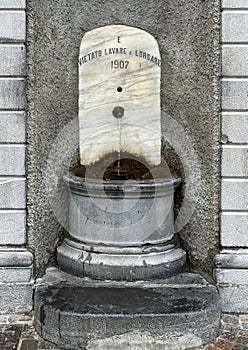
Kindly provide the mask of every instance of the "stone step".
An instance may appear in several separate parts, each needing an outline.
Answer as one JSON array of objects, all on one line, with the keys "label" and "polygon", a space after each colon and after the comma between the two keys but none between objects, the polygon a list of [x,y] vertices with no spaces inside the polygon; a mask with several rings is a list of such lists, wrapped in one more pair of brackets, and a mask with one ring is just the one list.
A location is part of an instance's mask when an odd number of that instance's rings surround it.
[{"label": "stone step", "polygon": [[216,288],[198,274],[186,273],[167,279],[149,282],[129,282],[95,281],[89,279],[72,277],[57,270],[48,273],[38,284],[35,291],[34,324],[39,334],[44,338],[66,349],[133,349],[188,349],[203,345],[214,340],[217,335],[220,319],[220,309],[219,298]]}]

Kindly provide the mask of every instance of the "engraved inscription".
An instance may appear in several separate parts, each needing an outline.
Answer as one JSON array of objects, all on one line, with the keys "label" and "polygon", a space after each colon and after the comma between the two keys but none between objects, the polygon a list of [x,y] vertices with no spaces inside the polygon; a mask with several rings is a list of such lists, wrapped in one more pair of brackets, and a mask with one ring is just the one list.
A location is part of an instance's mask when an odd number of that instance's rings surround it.
[{"label": "engraved inscription", "polygon": [[118,60],[114,60],[114,62],[112,59],[111,63],[111,67],[112,69],[116,69],[120,68],[121,69],[127,69],[129,64],[129,61]]},{"label": "engraved inscription", "polygon": [[[144,51],[137,49],[134,50],[134,54],[132,51],[127,51],[129,50],[125,47],[112,47],[108,48],[102,48],[98,50],[92,52],[86,53],[79,57],[79,64],[80,66],[86,63],[95,59],[100,58],[103,56],[120,55],[128,55],[130,56],[135,55],[135,56],[152,62],[159,67],[161,67],[161,60],[153,54],[149,52]],[[111,69],[116,68],[123,68],[127,69],[126,64],[122,67],[121,67],[121,63],[118,67],[114,64],[112,64],[115,61],[111,61]],[[120,43],[120,36],[117,37],[117,42]]]}]

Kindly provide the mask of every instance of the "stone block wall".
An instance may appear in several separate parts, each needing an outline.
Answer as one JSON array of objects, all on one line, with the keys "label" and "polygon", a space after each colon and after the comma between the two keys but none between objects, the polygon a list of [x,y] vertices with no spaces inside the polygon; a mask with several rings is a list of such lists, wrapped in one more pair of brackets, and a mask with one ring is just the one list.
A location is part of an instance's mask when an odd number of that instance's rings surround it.
[{"label": "stone block wall", "polygon": [[248,312],[248,201],[247,197],[248,191],[248,79],[248,0],[222,0],[222,7],[222,104],[221,127],[221,142],[222,146],[221,169],[222,182],[221,187],[221,253],[215,257],[216,268],[215,275],[221,295],[223,311],[232,312]]},{"label": "stone block wall", "polygon": [[26,239],[26,188],[25,169],[26,135],[25,126],[26,118],[25,114],[26,102],[25,94],[26,72],[26,25],[25,0],[0,0],[0,160],[0,275],[0,312],[21,312],[30,310],[32,297],[32,270],[33,255],[25,249]]}]

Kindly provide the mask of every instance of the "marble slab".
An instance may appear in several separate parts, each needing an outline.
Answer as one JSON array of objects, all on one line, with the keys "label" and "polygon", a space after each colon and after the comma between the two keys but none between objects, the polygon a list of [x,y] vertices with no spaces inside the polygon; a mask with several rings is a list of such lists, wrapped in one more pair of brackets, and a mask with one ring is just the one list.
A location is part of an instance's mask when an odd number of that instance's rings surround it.
[{"label": "marble slab", "polygon": [[80,162],[85,165],[91,165],[106,155],[113,152],[128,152],[133,155],[142,157],[151,165],[158,165],[161,161],[161,134],[160,111],[160,86],[161,60],[158,45],[154,37],[145,31],[132,27],[120,25],[112,25],[95,29],[86,33],[81,42],[79,57],[79,113],[80,135]]}]

